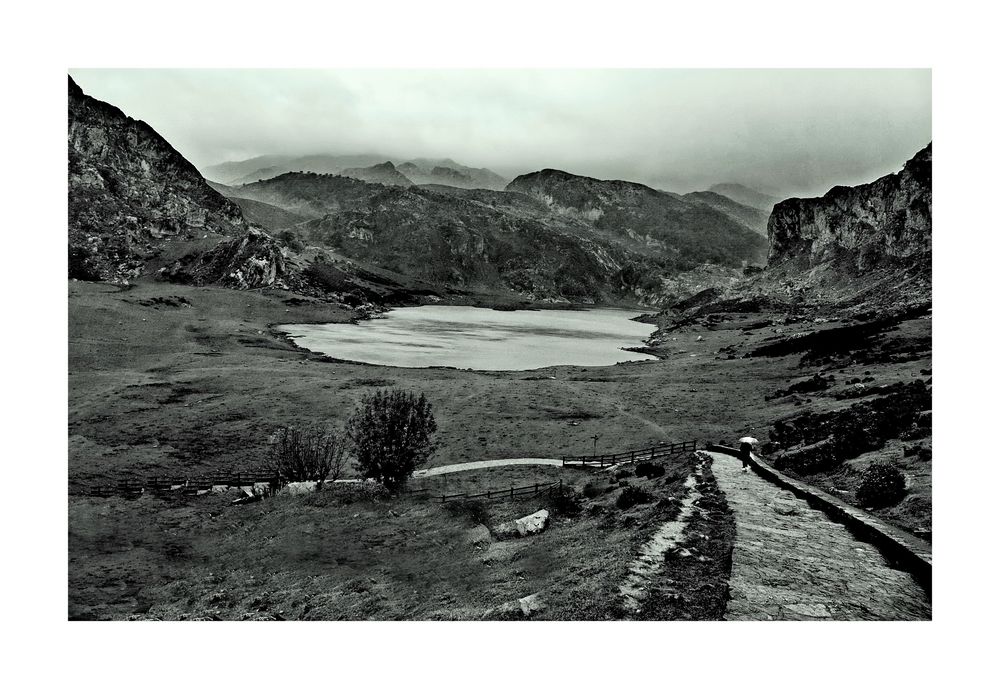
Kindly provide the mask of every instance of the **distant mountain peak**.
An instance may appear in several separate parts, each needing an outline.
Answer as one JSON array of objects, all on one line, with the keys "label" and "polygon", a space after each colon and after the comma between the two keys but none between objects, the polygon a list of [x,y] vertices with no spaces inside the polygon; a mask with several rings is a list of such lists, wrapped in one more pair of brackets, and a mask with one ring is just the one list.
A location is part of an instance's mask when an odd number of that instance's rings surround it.
[{"label": "distant mountain peak", "polygon": [[723,183],[711,186],[708,191],[724,196],[738,203],[764,211],[769,212],[780,199],[774,196],[738,183]]}]

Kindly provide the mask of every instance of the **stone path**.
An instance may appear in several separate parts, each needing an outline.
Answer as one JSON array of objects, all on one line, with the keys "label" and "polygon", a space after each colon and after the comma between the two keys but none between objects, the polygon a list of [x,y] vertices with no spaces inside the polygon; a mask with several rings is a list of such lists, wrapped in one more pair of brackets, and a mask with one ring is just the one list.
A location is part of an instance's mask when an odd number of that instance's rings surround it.
[{"label": "stone path", "polygon": [[704,452],[713,459],[712,470],[735,515],[736,537],[730,582],[731,598],[725,620],[806,620],[823,619],[846,620],[901,620],[930,619],[931,609],[929,597],[910,574],[890,567],[875,547],[854,538],[848,530],[791,493],[772,484],[753,473],[743,473],[739,459],[720,453]]}]

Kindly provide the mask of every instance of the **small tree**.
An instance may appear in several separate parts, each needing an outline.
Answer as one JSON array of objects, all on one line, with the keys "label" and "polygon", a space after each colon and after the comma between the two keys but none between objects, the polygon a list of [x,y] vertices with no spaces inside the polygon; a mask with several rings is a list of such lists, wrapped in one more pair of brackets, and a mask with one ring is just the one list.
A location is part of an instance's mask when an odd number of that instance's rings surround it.
[{"label": "small tree", "polygon": [[316,428],[305,428],[285,427],[278,430],[270,453],[271,467],[283,482],[304,481],[319,481],[338,478],[343,469],[346,447],[345,439],[343,433]]},{"label": "small tree", "polygon": [[856,493],[859,503],[867,507],[884,507],[893,505],[899,502],[906,495],[905,478],[899,469],[889,464],[879,463],[873,463],[862,474],[861,482]]},{"label": "small tree", "polygon": [[415,469],[426,461],[435,449],[432,439],[437,427],[430,404],[422,393],[417,397],[412,393],[394,389],[385,389],[366,395],[347,423],[347,432],[352,442],[356,460],[355,467],[363,477],[376,480],[393,493],[400,491]]}]

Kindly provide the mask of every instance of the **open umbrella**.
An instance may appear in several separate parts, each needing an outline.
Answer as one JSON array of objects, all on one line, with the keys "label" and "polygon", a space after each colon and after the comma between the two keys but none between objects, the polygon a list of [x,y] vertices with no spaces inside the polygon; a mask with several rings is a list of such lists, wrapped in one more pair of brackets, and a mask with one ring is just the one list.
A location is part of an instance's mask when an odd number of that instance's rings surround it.
[{"label": "open umbrella", "polygon": [[755,438],[747,436],[746,436],[739,439],[739,442],[742,443],[757,444],[759,441]]}]

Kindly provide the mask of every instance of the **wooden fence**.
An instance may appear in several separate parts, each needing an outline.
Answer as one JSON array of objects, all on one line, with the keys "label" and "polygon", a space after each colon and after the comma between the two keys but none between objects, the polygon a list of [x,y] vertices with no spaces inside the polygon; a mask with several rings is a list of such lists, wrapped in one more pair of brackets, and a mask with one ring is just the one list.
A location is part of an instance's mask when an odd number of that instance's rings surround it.
[{"label": "wooden fence", "polygon": [[453,500],[466,499],[510,499],[527,495],[537,495],[543,493],[550,495],[561,493],[563,489],[562,479],[558,481],[542,484],[536,483],[518,487],[512,486],[508,489],[489,490],[483,493],[470,494],[466,493],[435,496],[431,496],[433,500],[443,503]]},{"label": "wooden fence", "polygon": [[562,456],[562,466],[596,466],[601,467],[646,460],[652,460],[686,452],[697,450],[697,441],[685,441],[680,443],[662,444],[642,449],[609,454],[586,456]]},{"label": "wooden fence", "polygon": [[135,496],[147,491],[158,493],[176,491],[188,495],[194,495],[210,490],[214,486],[236,487],[249,486],[259,483],[281,484],[280,478],[273,470],[258,469],[225,474],[220,473],[191,477],[154,477],[146,480],[132,479],[123,479],[114,485],[97,486],[88,491],[89,495],[97,497],[109,497],[113,495]]},{"label": "wooden fence", "polygon": [[[136,497],[147,491],[154,493],[164,493],[175,491],[185,495],[201,495],[216,486],[236,487],[250,486],[256,483],[268,483],[276,487],[281,483],[280,478],[271,471],[248,471],[229,474],[219,474],[188,478],[178,478],[158,477],[142,481],[134,479],[123,479],[115,485],[99,486],[91,489],[88,494],[94,497],[109,497],[117,495],[128,497]],[[431,494],[431,488],[405,489],[406,494],[430,499],[440,503],[461,499],[510,499],[526,495],[545,493],[551,495],[556,491],[562,491],[562,480],[548,483],[539,483],[504,489],[490,490],[483,493],[439,494]]]},{"label": "wooden fence", "polygon": [[[99,486],[89,490],[87,494],[97,497],[109,497],[115,495],[133,497],[148,491],[155,493],[178,491],[186,495],[196,495],[210,490],[215,486],[237,487],[253,485],[257,483],[269,483],[276,487],[281,484],[280,477],[271,469],[252,469],[247,471],[210,474],[192,477],[156,477],[146,480],[124,479],[112,486]],[[652,460],[696,449],[696,441],[686,441],[681,443],[663,444],[644,449],[592,456],[562,456],[562,466],[601,467],[646,460]],[[547,490],[551,492],[556,482],[544,484],[534,484],[472,495],[465,494],[429,496],[429,489],[419,489],[406,491],[410,494],[425,494],[442,503],[450,500],[480,498],[490,499],[507,497],[511,498]],[[561,491],[561,480],[558,484]]]}]

